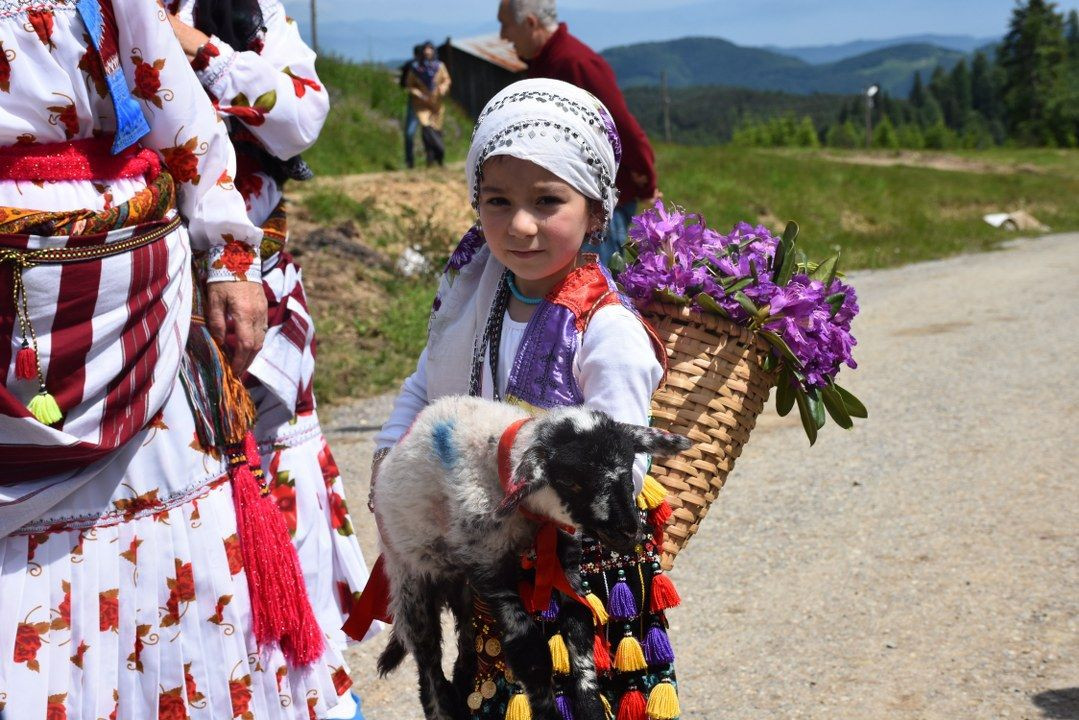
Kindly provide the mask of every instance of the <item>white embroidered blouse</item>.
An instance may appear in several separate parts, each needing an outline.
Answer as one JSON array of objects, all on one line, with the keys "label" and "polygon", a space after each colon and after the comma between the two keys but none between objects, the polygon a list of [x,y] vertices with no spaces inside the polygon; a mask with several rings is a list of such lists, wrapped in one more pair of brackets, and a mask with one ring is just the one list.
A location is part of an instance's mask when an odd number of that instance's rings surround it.
[{"label": "white embroidered blouse", "polygon": [[[151,130],[140,142],[159,153],[176,181],[179,210],[187,220],[193,248],[210,251],[210,281],[261,280],[261,267],[253,261],[263,233],[247,219],[244,202],[234,185],[235,157],[224,124],[220,122],[175,38],[163,8],[150,0],[112,0],[121,63],[132,94],[140,104]],[[29,142],[54,143],[83,138],[115,130],[115,116],[101,66],[73,0],[0,0],[0,147]],[[143,179],[51,182],[39,184],[0,179],[0,205],[43,210],[103,209],[124,202],[145,186]]]}]

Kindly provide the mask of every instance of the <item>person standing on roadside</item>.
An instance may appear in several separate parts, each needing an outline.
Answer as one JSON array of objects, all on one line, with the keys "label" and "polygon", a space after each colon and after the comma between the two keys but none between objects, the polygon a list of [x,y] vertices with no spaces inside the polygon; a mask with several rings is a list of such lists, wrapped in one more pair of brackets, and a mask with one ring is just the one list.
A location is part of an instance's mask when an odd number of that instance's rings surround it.
[{"label": "person standing on roadside", "polygon": [[[415,168],[414,145],[414,138],[419,125],[411,91],[409,91],[406,98],[406,115],[404,123],[404,142],[406,166],[410,169]],[[400,87],[409,90],[408,82],[413,64],[423,61],[423,45],[414,45],[412,60],[405,62],[401,68],[399,83]]]},{"label": "person standing on roadside", "polygon": [[435,164],[442,166],[444,162],[445,151],[442,133],[445,112],[444,107],[444,99],[451,88],[451,78],[443,63],[437,59],[434,43],[428,41],[422,47],[422,57],[412,64],[407,84],[413,106],[421,128],[427,167]]},{"label": "person standing on roadside", "polygon": [[513,44],[517,53],[528,65],[528,77],[561,80],[585,89],[597,97],[609,109],[621,141],[621,163],[616,182],[620,200],[611,221],[607,236],[602,244],[589,249],[599,253],[602,261],[607,264],[613,254],[621,250],[626,241],[630,220],[637,211],[638,203],[651,203],[661,195],[657,188],[654,153],[646,134],[629,110],[611,67],[600,55],[569,33],[567,25],[558,21],[556,0],[501,0],[497,16],[501,27],[500,36]]}]

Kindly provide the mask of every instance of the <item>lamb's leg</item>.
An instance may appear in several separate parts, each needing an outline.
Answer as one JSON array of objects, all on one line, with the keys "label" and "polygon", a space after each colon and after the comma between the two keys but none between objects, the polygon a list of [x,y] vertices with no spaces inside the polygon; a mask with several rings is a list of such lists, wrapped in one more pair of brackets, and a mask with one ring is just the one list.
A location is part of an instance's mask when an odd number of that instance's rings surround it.
[{"label": "lamb's leg", "polygon": [[398,586],[399,590],[393,604],[394,620],[394,633],[399,636],[417,663],[420,698],[427,720],[460,720],[466,717],[463,705],[442,670],[442,643],[440,614],[443,596],[439,587],[429,580],[414,577]]},{"label": "lamb's leg", "polygon": [[448,601],[455,618],[457,637],[457,656],[454,664],[453,677],[453,685],[459,697],[467,697],[474,689],[472,685],[478,671],[478,656],[475,646],[475,633],[473,623],[473,594],[467,583],[462,583],[460,592],[451,594]]},{"label": "lamb's leg", "polygon": [[501,631],[501,645],[508,665],[527,693],[534,720],[561,720],[555,704],[552,662],[547,642],[539,626],[526,611],[517,592],[518,566],[514,558],[507,558],[499,568],[472,573],[473,585],[477,594],[489,605]]},{"label": "lamb's leg", "polygon": [[567,693],[574,707],[574,716],[576,720],[605,720],[606,714],[605,709],[599,697],[597,678],[594,662],[594,625],[591,610],[572,600],[566,600],[563,604],[559,616],[560,630],[566,643],[570,661],[570,674]]}]

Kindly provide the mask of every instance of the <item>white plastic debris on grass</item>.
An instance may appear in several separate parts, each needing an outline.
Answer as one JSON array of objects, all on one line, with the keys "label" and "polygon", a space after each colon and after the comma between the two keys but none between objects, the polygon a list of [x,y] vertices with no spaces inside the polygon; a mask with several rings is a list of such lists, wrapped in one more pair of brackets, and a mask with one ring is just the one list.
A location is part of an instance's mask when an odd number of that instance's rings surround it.
[{"label": "white plastic debris on grass", "polygon": [[1025,211],[1017,211],[1009,213],[993,213],[983,216],[984,221],[994,227],[1012,231],[1026,231],[1047,232],[1050,228]]},{"label": "white plastic debris on grass", "polygon": [[397,261],[396,266],[397,271],[402,275],[408,277],[416,277],[429,271],[430,264],[423,254],[412,247],[407,247]]}]

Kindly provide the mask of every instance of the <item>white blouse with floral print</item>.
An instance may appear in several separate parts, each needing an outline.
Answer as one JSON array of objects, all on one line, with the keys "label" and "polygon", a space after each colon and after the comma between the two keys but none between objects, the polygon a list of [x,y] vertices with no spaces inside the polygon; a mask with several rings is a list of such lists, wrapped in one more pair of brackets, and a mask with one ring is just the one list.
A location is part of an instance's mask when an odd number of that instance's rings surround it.
[{"label": "white blouse with floral print", "polygon": [[[262,232],[247,219],[244,201],[234,186],[235,156],[224,124],[219,119],[175,38],[163,7],[146,0],[112,0],[116,19],[120,60],[133,95],[140,104],[152,131],[141,142],[159,153],[177,183],[179,210],[186,217],[193,247],[210,253],[210,281],[243,280],[260,281],[262,271],[255,259]],[[53,143],[85,138],[115,129],[115,117],[99,60],[72,0],[0,0],[0,147],[28,142]],[[146,185],[142,179],[32,183],[0,179],[0,205],[45,210],[103,209],[124,202]]]}]

